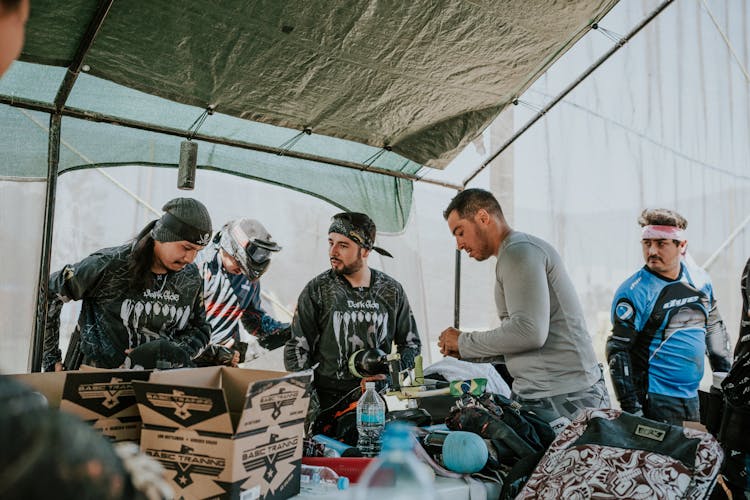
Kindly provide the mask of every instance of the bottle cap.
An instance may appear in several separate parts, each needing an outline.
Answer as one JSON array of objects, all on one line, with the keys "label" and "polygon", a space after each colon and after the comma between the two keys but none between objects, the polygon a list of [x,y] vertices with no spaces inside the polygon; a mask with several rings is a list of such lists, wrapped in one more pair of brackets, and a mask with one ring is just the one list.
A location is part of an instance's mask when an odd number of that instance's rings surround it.
[{"label": "bottle cap", "polygon": [[337,481],[337,486],[338,490],[343,490],[348,489],[349,485],[349,481],[348,477],[344,476],[340,476]]},{"label": "bottle cap", "polygon": [[409,451],[414,448],[414,439],[411,426],[408,425],[402,422],[394,422],[386,425],[382,441],[382,450],[385,451],[396,450]]},{"label": "bottle cap", "polygon": [[375,389],[375,382],[365,382],[365,386],[366,390],[369,389]]}]

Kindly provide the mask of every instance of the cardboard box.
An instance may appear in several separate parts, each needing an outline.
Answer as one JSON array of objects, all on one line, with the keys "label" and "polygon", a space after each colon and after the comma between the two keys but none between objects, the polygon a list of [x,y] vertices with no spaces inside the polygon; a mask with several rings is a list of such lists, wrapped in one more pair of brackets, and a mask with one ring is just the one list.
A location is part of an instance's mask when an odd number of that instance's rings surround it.
[{"label": "cardboard box", "polygon": [[289,498],[299,492],[299,478],[303,444],[304,423],[310,399],[311,372],[295,373],[251,370],[216,366],[212,367],[154,372],[148,382],[134,382],[134,388],[142,420],[141,449],[161,462],[174,486],[176,498],[276,499]]},{"label": "cardboard box", "polygon": [[83,370],[81,371],[37,373],[14,375],[16,379],[44,395],[50,407],[59,409],[76,415],[97,429],[105,436],[114,442],[125,441],[139,442],[141,429],[141,420],[132,386],[132,380],[147,381],[151,371],[135,370]]}]

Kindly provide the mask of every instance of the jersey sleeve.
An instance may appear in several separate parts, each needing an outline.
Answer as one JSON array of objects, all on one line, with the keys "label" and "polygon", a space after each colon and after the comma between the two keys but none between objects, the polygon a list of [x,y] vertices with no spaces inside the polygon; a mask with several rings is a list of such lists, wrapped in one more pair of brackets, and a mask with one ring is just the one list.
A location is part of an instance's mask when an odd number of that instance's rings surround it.
[{"label": "jersey sleeve", "polygon": [[195,295],[195,299],[191,308],[191,313],[187,324],[185,328],[175,333],[175,340],[178,345],[186,351],[191,358],[195,357],[209,342],[211,331],[211,327],[207,320],[203,293],[200,289]]},{"label": "jersey sleeve", "polygon": [[711,288],[710,293],[710,308],[706,328],[706,347],[710,365],[713,372],[728,372],[731,366],[730,342],[728,333],[718,308],[716,299]]},{"label": "jersey sleeve", "polygon": [[518,243],[507,248],[498,263],[498,281],[501,275],[508,316],[499,327],[488,331],[463,332],[459,337],[459,352],[462,358],[473,359],[495,358],[502,355],[523,352],[541,348],[545,344],[549,332],[550,310],[550,301],[546,267],[546,256],[542,250],[531,243]]},{"label": "jersey sleeve", "polygon": [[402,287],[397,306],[396,331],[394,340],[397,347],[397,351],[401,357],[401,369],[414,368],[414,359],[421,351],[421,341],[419,336],[415,319],[409,304],[407,297]]},{"label": "jersey sleeve", "polygon": [[44,371],[53,371],[56,363],[62,361],[62,353],[59,347],[59,338],[60,316],[64,303],[73,300],[81,300],[96,289],[111,259],[106,255],[99,253],[95,253],[74,264],[65,265],[62,269],[51,274],[48,282],[47,311],[43,344],[42,367]]},{"label": "jersey sleeve", "polygon": [[638,312],[634,303],[629,297],[617,294],[613,302],[611,319],[613,326],[612,332],[606,343],[606,355],[610,370],[613,388],[623,410],[630,412],[641,410],[641,405],[634,381],[633,365],[630,353],[639,333],[636,328],[636,319]]},{"label": "jersey sleeve", "polygon": [[284,359],[285,369],[289,371],[299,371],[311,368],[312,364],[311,356],[319,334],[316,320],[318,307],[313,299],[313,282],[307,284],[299,296],[291,327],[290,337],[284,348]]}]

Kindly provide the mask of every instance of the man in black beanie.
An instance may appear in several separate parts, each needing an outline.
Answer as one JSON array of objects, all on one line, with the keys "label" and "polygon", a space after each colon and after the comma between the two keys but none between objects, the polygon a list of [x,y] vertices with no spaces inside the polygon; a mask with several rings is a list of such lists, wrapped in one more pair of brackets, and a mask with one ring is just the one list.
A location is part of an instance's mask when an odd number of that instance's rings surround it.
[{"label": "man in black beanie", "polygon": [[[49,282],[48,307],[44,346],[43,367],[46,371],[78,368],[81,363],[103,368],[142,366],[146,368],[172,368],[192,365],[192,359],[207,343],[210,336],[210,327],[206,321],[201,278],[193,262],[197,253],[209,243],[212,230],[210,217],[205,206],[192,198],[177,198],[165,203],[162,217],[149,223],[132,241],[120,246],[99,250],[76,264],[68,265],[51,275]],[[73,334],[64,365],[59,347],[59,327],[62,304],[71,300],[83,300],[77,327]]]}]

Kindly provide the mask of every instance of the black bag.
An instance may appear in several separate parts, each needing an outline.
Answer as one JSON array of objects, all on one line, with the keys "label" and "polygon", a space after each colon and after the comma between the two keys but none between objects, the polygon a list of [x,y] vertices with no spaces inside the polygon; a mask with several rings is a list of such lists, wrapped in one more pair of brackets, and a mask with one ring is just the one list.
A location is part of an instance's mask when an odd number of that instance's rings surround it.
[{"label": "black bag", "polygon": [[447,427],[452,430],[462,430],[475,433],[491,441],[497,453],[497,460],[502,465],[510,467],[523,458],[545,450],[555,437],[554,432],[549,425],[529,410],[523,408],[520,404],[498,395],[487,394],[477,397],[465,394],[451,410],[446,420]]}]

